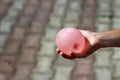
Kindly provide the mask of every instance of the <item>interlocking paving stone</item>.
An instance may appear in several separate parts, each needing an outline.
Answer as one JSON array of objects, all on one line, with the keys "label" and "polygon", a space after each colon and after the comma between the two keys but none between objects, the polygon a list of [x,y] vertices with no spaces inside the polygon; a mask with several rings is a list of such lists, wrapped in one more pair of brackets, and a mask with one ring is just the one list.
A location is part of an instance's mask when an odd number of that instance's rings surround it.
[{"label": "interlocking paving stone", "polygon": [[55,49],[54,51],[55,47],[55,43],[53,42],[51,42],[41,41],[41,46],[42,46],[40,50],[38,51],[37,56],[48,56],[55,57]]},{"label": "interlocking paving stone", "polygon": [[21,10],[22,10],[24,6],[22,5],[21,4],[21,8],[17,8],[16,6],[12,6],[7,12],[7,14],[10,16],[6,16],[6,21],[8,19],[9,20],[13,18],[14,20],[13,16],[17,16]]},{"label": "interlocking paving stone", "polygon": [[113,26],[114,30],[115,28],[119,28],[120,24],[120,19],[118,18],[114,18],[113,21]]},{"label": "interlocking paving stone", "polygon": [[[30,55],[26,54],[23,54],[26,56],[27,55],[27,59],[26,61],[23,56],[23,58],[20,57],[24,55],[22,54],[21,53],[22,41],[20,41],[24,39],[20,39],[22,38],[26,39],[24,35],[26,34],[26,31],[24,31],[26,28],[28,29],[24,24],[24,27],[22,23],[22,27],[19,23],[19,26],[18,25],[19,21],[22,19],[20,17],[25,15],[20,15],[18,14],[17,18],[19,15],[18,22],[18,23],[16,22],[17,20],[15,20],[15,24],[17,25],[14,25],[13,33],[11,34],[9,40],[8,39],[4,52],[3,50],[4,55],[9,56],[13,56],[11,55],[15,56],[16,59],[14,60],[12,60],[18,64],[8,64],[10,59],[7,60],[9,61],[6,61],[2,60],[1,63],[1,67],[9,66],[8,67],[8,69],[6,69],[6,73],[7,72],[11,71],[13,73],[9,73],[9,75],[12,74],[12,76],[8,79],[13,80],[29,80],[30,74],[32,69],[34,65],[32,64],[30,63],[32,63],[32,59],[28,58],[29,57],[33,58],[31,57],[35,57],[34,56],[30,56],[33,54]],[[18,0],[14,2],[16,6],[18,4],[19,4],[23,6],[24,9],[22,9],[20,6],[15,8],[15,9],[20,8],[18,9],[20,13],[21,12],[20,14],[24,13],[20,11],[23,10],[26,8],[26,7],[24,8],[24,4],[25,4],[27,0],[22,0],[24,1],[20,0]],[[14,39],[16,38],[12,36],[16,36],[12,34],[16,33],[14,31],[16,27],[17,27],[21,27],[19,29],[18,32],[20,29],[21,28],[23,30],[23,34],[19,34],[21,35],[21,38],[20,37],[16,39],[18,39],[19,40]],[[31,19],[32,18],[33,18],[34,15],[29,16],[32,17],[30,18],[29,22],[30,24]],[[17,16],[15,15],[11,17],[15,18]],[[22,72],[24,71],[25,71],[23,75]],[[13,5],[12,8],[14,8]],[[30,51],[29,49],[28,53]],[[3,58],[3,56],[0,57]],[[32,50],[31,53],[33,52]],[[29,5],[25,5],[27,6]],[[11,46],[12,44],[12,48]]]},{"label": "interlocking paving stone", "polygon": [[[22,4],[19,4],[19,6],[21,6],[22,8],[19,8],[20,7],[16,8],[17,6],[16,7],[14,5],[16,5],[16,3],[15,2],[17,2],[18,0],[14,0],[13,3],[10,7],[8,7],[7,11],[6,11],[6,16],[5,17],[3,17],[3,20],[0,22],[0,31],[7,33],[7,32],[11,32],[11,27],[13,26],[13,24],[15,24],[15,21],[18,16],[18,15],[23,8],[23,7],[26,2],[25,2],[25,0],[21,1],[22,2]],[[0,40],[2,43],[1,44],[5,45],[5,43],[4,42],[6,42],[7,39],[8,38],[8,35],[6,34],[6,37],[4,37],[4,34],[2,39],[2,34],[1,34],[1,39]],[[2,0],[1,4],[7,5],[6,6],[12,3],[12,0],[9,0],[7,1],[7,0],[5,0],[4,1]],[[4,42],[2,42],[4,40]],[[19,2],[20,2],[20,1]],[[4,47],[4,46],[3,46]],[[3,50],[2,51],[3,51]]]},{"label": "interlocking paving stone", "polygon": [[9,4],[13,1],[11,0],[1,0],[1,3],[4,4]]},{"label": "interlocking paving stone", "polygon": [[35,17],[36,19],[34,20],[41,21],[43,23],[47,22],[45,21],[50,19],[48,19],[48,15],[50,15],[48,10],[47,10],[42,9],[38,10],[38,12]]},{"label": "interlocking paving stone", "polygon": [[15,56],[2,56],[0,63],[0,72],[6,72],[7,73],[12,72],[13,68],[13,65],[15,60]]},{"label": "interlocking paving stone", "polygon": [[[113,66],[114,66],[113,77],[114,80],[119,80],[120,78],[120,73],[119,69],[120,65],[120,61],[119,58],[120,60],[119,53],[120,53],[118,48],[114,48],[114,53],[112,58]],[[119,3],[120,5],[119,0],[115,0],[113,5],[113,9],[115,18],[113,18],[113,26],[112,27],[113,29],[120,28],[119,26],[120,24],[120,20],[119,15],[120,17],[119,12],[119,6],[120,8]]]},{"label": "interlocking paving stone", "polygon": [[35,48],[22,48],[21,51],[21,55],[19,57],[19,61],[18,59],[17,63],[25,64],[29,63],[34,64],[35,63],[35,59],[34,61],[36,55],[37,49]]},{"label": "interlocking paving stone", "polygon": [[98,3],[98,7],[100,11],[105,11],[110,10],[110,4],[106,3],[108,2],[102,2],[101,0],[102,4],[100,3]]},{"label": "interlocking paving stone", "polygon": [[[62,21],[64,17],[66,10],[66,8],[68,4],[68,2],[67,4],[68,0],[56,0],[53,10],[53,14],[52,12],[49,25],[55,28],[65,27],[62,25]],[[58,10],[62,10],[62,12],[56,11]]]},{"label": "interlocking paving stone", "polygon": [[29,16],[33,15],[36,9],[37,8],[33,5],[34,6],[31,5],[29,6],[27,6],[23,12],[24,12],[23,15]]},{"label": "interlocking paving stone", "polygon": [[61,5],[64,6],[62,5],[66,6],[66,5],[68,1],[69,0],[56,0],[56,5],[59,5],[57,6]]},{"label": "interlocking paving stone", "polygon": [[4,45],[8,37],[8,35],[6,34],[0,34],[0,47],[4,47],[6,45]]},{"label": "interlocking paving stone", "polygon": [[34,73],[32,76],[32,80],[50,80],[53,74],[44,74]]},{"label": "interlocking paving stone", "polygon": [[74,29],[77,25],[78,27],[78,22],[66,22],[64,25],[64,26],[69,27],[74,27]]},{"label": "interlocking paving stone", "polygon": [[7,73],[2,73],[1,71],[0,76],[0,80],[5,80],[9,79],[10,76],[12,76]]},{"label": "interlocking paving stone", "polygon": [[114,61],[113,63],[114,65],[114,69],[115,67],[113,74],[114,79],[115,78],[119,78],[120,77],[120,73],[119,69],[120,65],[120,61]]},{"label": "interlocking paving stone", "polygon": [[13,31],[14,34],[11,35],[11,38],[15,40],[19,40],[23,41],[23,40],[25,36],[25,33],[28,31],[24,28],[22,28],[18,26],[17,26],[15,27],[14,27],[12,31]]},{"label": "interlocking paving stone", "polygon": [[14,23],[13,21],[5,21],[7,22],[2,21],[1,24],[0,31],[3,32],[8,33],[9,32],[10,33],[12,26]]},{"label": "interlocking paving stone", "polygon": [[74,75],[73,77],[77,76],[82,76],[80,77],[85,76],[92,76],[94,74],[92,69],[93,67],[94,66],[90,66],[93,62],[93,60],[89,58],[90,59],[77,59],[76,62],[75,66],[76,64],[75,69],[73,72],[73,76]]},{"label": "interlocking paving stone", "polygon": [[120,54],[120,49],[118,48],[114,48],[114,54],[112,58],[115,60],[119,60],[120,59],[120,55],[119,52]]},{"label": "interlocking paving stone", "polygon": [[120,77],[118,78],[113,78],[113,80],[119,80],[120,78]]},{"label": "interlocking paving stone", "polygon": [[45,56],[47,57],[37,57],[37,63],[36,67],[33,72],[35,73],[39,72],[40,73],[51,73],[51,69],[53,60],[52,58],[48,56],[49,57]]},{"label": "interlocking paving stone", "polygon": [[[16,21],[17,16],[18,17],[20,12],[23,8],[23,6],[24,6],[27,0],[23,0],[19,1],[20,0],[14,0],[12,5],[9,9],[6,16],[4,17],[0,24],[0,31],[8,33],[10,33],[12,27],[15,23]],[[9,21],[9,18],[13,18],[12,19],[12,22],[11,19]],[[6,18],[7,16],[8,18],[7,17],[8,20],[6,20]],[[18,7],[18,6],[22,6],[22,7]],[[17,12],[16,10],[17,8]],[[17,6],[14,6],[15,5]]]},{"label": "interlocking paving stone", "polygon": [[57,17],[51,16],[50,20],[50,24],[49,22],[50,26],[56,27],[55,28],[63,26],[61,25],[62,21],[61,23],[62,18],[61,17]]},{"label": "interlocking paving stone", "polygon": [[76,11],[80,11],[80,7],[82,4],[82,0],[72,0],[70,4],[70,8],[69,6],[70,10]]},{"label": "interlocking paving stone", "polygon": [[9,80],[28,80],[29,76],[30,72],[31,74],[31,69],[32,69],[34,65],[32,64],[28,64],[24,65],[26,64],[22,65],[24,64],[19,65],[21,64],[15,66],[16,71],[15,69],[15,71],[16,75],[15,73],[14,77],[13,77]]},{"label": "interlocking paving stone", "polygon": [[5,74],[1,73],[0,74],[0,80],[6,80],[7,78]]},{"label": "interlocking paving stone", "polygon": [[[95,52],[96,56],[95,54],[95,64],[94,62],[95,66],[99,66],[98,67],[100,66],[105,67],[111,67],[111,63],[112,65],[111,61],[111,57],[113,53],[113,49],[109,48],[111,49],[100,49],[100,50]],[[104,60],[104,61],[103,62],[103,60]]]},{"label": "interlocking paving stone", "polygon": [[66,22],[69,21],[67,22],[71,21],[75,21],[75,22],[79,20],[79,12],[77,11],[69,11],[66,13],[68,13],[65,18],[65,22]]},{"label": "interlocking paving stone", "polygon": [[53,6],[54,0],[43,0],[41,1],[42,5],[41,3],[41,9],[42,9],[46,10],[51,11],[51,7]]},{"label": "interlocking paving stone", "polygon": [[54,41],[55,39],[55,37],[58,31],[58,29],[49,28],[49,25],[48,28],[45,28],[45,37],[44,35],[43,40],[50,42],[48,41]]},{"label": "interlocking paving stone", "polygon": [[114,0],[114,6],[115,4],[114,8],[115,7],[120,5],[120,1],[118,0]]},{"label": "interlocking paving stone", "polygon": [[32,26],[29,31],[30,33],[34,33],[38,34],[42,36],[44,32],[43,27],[41,27],[45,25],[45,23],[37,21],[33,21],[35,22],[32,22],[31,26],[32,24]]},{"label": "interlocking paving stone", "polygon": [[61,6],[59,6],[55,5],[53,9],[54,9],[53,13],[51,14],[53,15],[62,17],[64,13],[65,9],[65,7]]},{"label": "interlocking paving stone", "polygon": [[[77,26],[79,23],[79,19],[80,17],[79,16],[81,12],[81,0],[74,0],[76,1],[71,1],[69,5],[68,6],[68,10],[67,8],[65,19],[64,17],[64,22],[63,26],[68,27],[77,27]],[[76,8],[73,8],[73,5],[76,5],[73,3],[79,3],[75,6],[80,6]]]},{"label": "interlocking paving stone", "polygon": [[[5,48],[3,52],[5,54],[10,54],[10,55],[18,53],[19,49],[20,45],[21,47],[21,42],[12,40],[9,40],[9,42],[8,40]],[[12,48],[11,46],[12,44]]]},{"label": "interlocking paving stone", "polygon": [[98,8],[97,15],[99,17],[108,17],[112,15],[111,11],[110,10],[106,11],[102,11],[102,13],[99,12],[101,12]]},{"label": "interlocking paving stone", "polygon": [[120,11],[119,7],[113,7],[114,15],[115,18],[120,17],[119,13],[120,13],[119,9]]},{"label": "interlocking paving stone", "polygon": [[88,77],[84,76],[75,76],[71,79],[74,80],[94,80],[94,77],[92,76],[86,76]]},{"label": "interlocking paving stone", "polygon": [[102,69],[96,69],[95,72],[97,75],[96,76],[96,80],[112,80],[112,76],[110,75],[112,75],[112,71],[110,69],[104,68],[100,68]]},{"label": "interlocking paving stone", "polygon": [[96,20],[100,23],[103,23],[110,24],[111,20],[107,17],[106,18],[104,17],[100,17]]},{"label": "interlocking paving stone", "polygon": [[3,52],[4,48],[2,47],[0,47],[0,54]]},{"label": "interlocking paving stone", "polygon": [[28,34],[26,37],[26,38],[25,42],[23,46],[26,47],[37,47],[38,49],[39,45],[40,35],[39,34],[33,35],[35,34]]},{"label": "interlocking paving stone", "polygon": [[56,67],[56,72],[55,76],[53,80],[70,80],[71,76],[70,78],[71,74],[70,74],[73,68],[70,66],[68,66],[64,67],[66,66],[62,66],[60,67]]},{"label": "interlocking paving stone", "polygon": [[105,24],[97,23],[96,24],[96,28],[98,32],[99,32],[103,31],[101,32],[108,31],[110,28],[110,24],[105,23],[107,24],[103,23]]},{"label": "interlocking paving stone", "polygon": [[[112,80],[112,76],[113,66],[112,61],[113,49],[111,48],[107,48],[109,49],[101,49],[95,52],[95,59],[94,66],[94,70],[96,77],[95,75],[96,80]],[[113,15],[112,14],[111,9],[111,1],[108,1],[98,0],[99,6],[101,7],[98,7],[97,17],[96,26],[97,30],[96,31],[100,32],[109,31],[111,29],[112,25],[111,23],[112,21],[109,16]],[[107,1],[109,2],[107,4]],[[100,12],[101,10],[101,14]]]},{"label": "interlocking paving stone", "polygon": [[28,4],[30,5],[34,5],[34,6],[38,5],[39,1],[40,0],[29,0]]},{"label": "interlocking paving stone", "polygon": [[[52,66],[53,60],[53,59],[55,59],[50,56],[38,55],[42,52],[40,51],[39,53],[39,50],[38,50],[36,58],[36,64],[33,70],[32,69],[32,73],[31,76],[32,80],[48,80],[53,76],[52,72],[53,74],[53,70],[51,66]],[[37,12],[37,16],[35,16],[35,21],[37,21],[39,22],[34,25],[39,26],[38,24],[40,23],[41,24],[40,27],[42,27],[39,35],[41,35],[40,39],[41,38],[39,41],[38,41],[41,46],[43,42],[44,41],[45,43],[49,42],[46,40],[41,40],[44,39],[42,38],[48,35],[48,33],[52,35],[50,36],[54,35],[54,31],[53,34],[49,33],[49,30],[46,30],[47,25],[49,17],[49,15],[52,13],[50,12],[52,8],[54,2],[53,1],[55,0],[41,0],[41,5],[38,10]],[[37,49],[40,49],[41,50],[42,45],[40,48]],[[51,28],[51,30],[50,33],[52,30]],[[50,42],[52,42],[51,40]],[[44,48],[46,47],[42,47]],[[43,49],[45,50],[47,49]],[[37,27],[36,28],[37,30]],[[45,33],[47,34],[44,34]],[[50,45],[49,46],[50,48]]]},{"label": "interlocking paving stone", "polygon": [[74,60],[72,60],[66,59],[61,56],[57,54],[58,56],[58,58],[55,64],[55,67],[62,66],[69,66],[74,67]]},{"label": "interlocking paving stone", "polygon": [[17,25],[19,27],[28,28],[29,26],[27,25],[30,25],[31,19],[33,17],[25,16],[20,16],[19,21]]},{"label": "interlocking paving stone", "polygon": [[10,6],[10,5],[12,2],[12,0],[9,0],[7,3],[6,0],[2,0],[0,3],[0,19],[4,18],[4,14],[5,15],[7,11]]}]

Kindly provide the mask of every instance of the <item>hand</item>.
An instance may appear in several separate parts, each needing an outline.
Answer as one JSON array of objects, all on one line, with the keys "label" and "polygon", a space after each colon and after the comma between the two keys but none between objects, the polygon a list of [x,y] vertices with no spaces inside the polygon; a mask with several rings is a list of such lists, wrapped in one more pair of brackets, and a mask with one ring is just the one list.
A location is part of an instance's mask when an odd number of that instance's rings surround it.
[{"label": "hand", "polygon": [[66,55],[66,54],[62,52],[57,48],[56,50],[58,54],[59,54],[65,58],[68,59],[74,59],[74,57],[72,56]]},{"label": "hand", "polygon": [[76,58],[83,58],[87,57],[91,54],[93,53],[100,48],[99,43],[100,43],[99,36],[97,33],[88,31],[86,30],[80,30],[80,31],[83,35],[85,37],[85,41],[86,43],[84,48],[82,52],[78,53],[76,53],[72,52],[71,55]]},{"label": "hand", "polygon": [[65,58],[69,59],[80,58],[84,58],[88,56],[94,52],[98,49],[100,48],[99,43],[100,42],[98,36],[98,34],[97,33],[84,30],[80,30],[80,31],[83,35],[85,38],[85,43],[86,43],[84,48],[82,52],[78,53],[71,52],[71,56],[68,56],[66,55],[57,48],[56,51],[60,54]]}]

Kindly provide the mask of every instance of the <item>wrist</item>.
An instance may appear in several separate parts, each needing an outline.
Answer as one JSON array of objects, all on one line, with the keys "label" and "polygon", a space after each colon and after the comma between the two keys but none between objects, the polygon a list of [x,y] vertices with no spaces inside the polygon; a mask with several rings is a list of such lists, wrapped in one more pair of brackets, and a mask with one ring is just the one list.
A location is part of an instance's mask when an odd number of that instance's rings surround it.
[{"label": "wrist", "polygon": [[109,43],[106,39],[107,36],[103,33],[96,33],[96,35],[99,41],[99,44],[100,48],[105,48],[109,46]]},{"label": "wrist", "polygon": [[92,39],[90,41],[91,46],[92,46],[97,49],[102,48],[101,39],[100,40],[101,36],[100,38],[101,35],[99,33],[93,32],[92,33]]}]

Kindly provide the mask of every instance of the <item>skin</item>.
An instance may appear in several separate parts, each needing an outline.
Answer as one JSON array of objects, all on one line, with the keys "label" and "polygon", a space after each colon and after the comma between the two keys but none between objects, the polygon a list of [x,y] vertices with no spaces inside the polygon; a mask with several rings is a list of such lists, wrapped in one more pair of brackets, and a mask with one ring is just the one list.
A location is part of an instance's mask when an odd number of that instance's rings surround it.
[{"label": "skin", "polygon": [[105,32],[99,32],[101,33],[96,32],[92,32],[84,30],[80,30],[80,31],[83,35],[84,36],[86,41],[86,45],[82,52],[81,51],[78,55],[78,53],[71,52],[71,54],[72,58],[65,55],[57,48],[56,51],[57,51],[59,55],[60,54],[65,58],[70,59],[79,58],[83,58],[87,57],[93,53],[97,50],[101,48],[114,47],[120,47],[120,28],[117,29]]}]

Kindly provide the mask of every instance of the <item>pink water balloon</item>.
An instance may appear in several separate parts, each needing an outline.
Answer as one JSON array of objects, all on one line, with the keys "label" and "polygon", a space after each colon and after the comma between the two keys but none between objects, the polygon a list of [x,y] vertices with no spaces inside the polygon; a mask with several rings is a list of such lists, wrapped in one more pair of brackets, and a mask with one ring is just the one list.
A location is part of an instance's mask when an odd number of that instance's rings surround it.
[{"label": "pink water balloon", "polygon": [[55,41],[56,41],[56,45],[59,49],[59,50],[65,54],[67,56],[71,56],[70,52],[80,53],[83,49],[85,44],[85,39],[81,32],[77,29],[75,28],[67,27],[65,28],[64,28],[57,33]]}]

